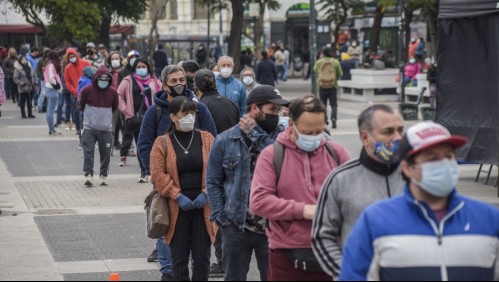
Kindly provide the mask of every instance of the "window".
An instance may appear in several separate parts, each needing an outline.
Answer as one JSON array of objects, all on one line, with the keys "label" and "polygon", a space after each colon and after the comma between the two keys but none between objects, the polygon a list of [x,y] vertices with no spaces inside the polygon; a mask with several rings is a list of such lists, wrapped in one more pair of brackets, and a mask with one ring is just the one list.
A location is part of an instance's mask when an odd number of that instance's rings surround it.
[{"label": "window", "polygon": [[178,20],[178,9],[177,0],[170,0],[170,9],[169,18],[172,20]]},{"label": "window", "polygon": [[193,19],[198,20],[208,19],[208,6],[206,6],[202,7],[199,3],[198,1],[193,1],[193,5],[192,3],[193,9]]}]

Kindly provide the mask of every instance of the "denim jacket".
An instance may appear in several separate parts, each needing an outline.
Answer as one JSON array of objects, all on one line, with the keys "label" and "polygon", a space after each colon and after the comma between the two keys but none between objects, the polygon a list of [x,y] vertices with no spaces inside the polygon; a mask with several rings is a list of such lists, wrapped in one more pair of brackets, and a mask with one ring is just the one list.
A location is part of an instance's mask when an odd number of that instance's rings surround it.
[{"label": "denim jacket", "polygon": [[[238,125],[237,125],[217,136],[212,148],[208,162],[207,175],[207,191],[211,208],[211,213],[210,220],[215,222],[221,227],[232,223],[239,228],[243,229],[246,221],[246,214],[248,207],[251,183],[250,174],[250,164],[251,158],[249,149],[244,139],[243,133]],[[281,124],[272,134],[268,134],[258,126],[254,127],[248,134],[248,138],[256,145],[255,148],[260,152],[266,147],[274,143],[277,136],[280,132],[284,131],[284,127]]]}]

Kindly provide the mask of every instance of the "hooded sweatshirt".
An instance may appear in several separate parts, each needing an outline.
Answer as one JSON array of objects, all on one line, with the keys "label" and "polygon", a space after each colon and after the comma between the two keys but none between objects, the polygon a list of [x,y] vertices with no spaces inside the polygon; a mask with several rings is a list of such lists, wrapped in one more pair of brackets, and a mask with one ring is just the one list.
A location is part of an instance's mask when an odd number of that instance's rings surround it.
[{"label": "hooded sweatshirt", "polygon": [[[154,105],[148,108],[143,118],[142,124],[137,144],[139,154],[143,164],[146,169],[146,173],[149,174],[150,162],[150,155],[155,141],[157,137],[165,134],[171,124],[169,108],[169,103],[167,99],[167,93],[163,90],[154,94]],[[207,107],[202,103],[198,103],[198,111],[196,115],[195,128],[201,130],[210,132],[215,137],[217,134],[215,123]],[[191,91],[187,90],[186,97],[190,99],[194,99],[194,95]],[[161,115],[158,123],[157,106],[162,107]]]},{"label": "hooded sweatshirt", "polygon": [[66,67],[64,71],[64,78],[67,87],[71,94],[78,98],[78,83],[80,78],[83,74],[83,70],[85,66],[90,66],[90,63],[86,61],[79,58],[77,51],[73,48],[67,48],[66,55],[74,54],[76,57],[76,63],[69,63]]},{"label": "hooded sweatshirt", "polygon": [[[112,76],[105,66],[101,66],[96,72],[93,79],[93,83],[85,87],[81,92],[78,105],[80,110],[84,112],[84,129],[103,131],[112,131],[112,114],[118,107],[118,95],[116,91],[112,86]],[[103,75],[107,75],[110,79],[108,88],[102,89],[97,86],[97,78]]]},{"label": "hooded sweatshirt", "polygon": [[317,204],[323,183],[331,172],[340,165],[350,160],[350,156],[345,147],[339,144],[329,141],[339,160],[338,165],[325,146],[326,139],[324,137],[318,149],[310,154],[298,148],[295,142],[289,138],[293,129],[289,128],[278,136],[276,141],[284,145],[285,151],[281,175],[276,186],[276,174],[273,162],[274,156],[274,146],[269,146],[263,150],[259,157],[252,182],[250,201],[250,208],[254,214],[270,219],[270,225],[266,231],[269,241],[269,249],[284,249],[311,248],[311,239],[312,221],[304,219],[303,214],[305,205],[313,205]]}]

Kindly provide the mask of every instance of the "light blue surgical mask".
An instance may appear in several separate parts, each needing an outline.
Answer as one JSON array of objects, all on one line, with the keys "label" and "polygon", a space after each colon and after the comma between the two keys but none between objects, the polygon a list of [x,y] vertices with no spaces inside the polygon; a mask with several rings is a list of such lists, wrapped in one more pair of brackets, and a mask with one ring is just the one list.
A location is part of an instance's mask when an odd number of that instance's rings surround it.
[{"label": "light blue surgical mask", "polygon": [[136,58],[132,58],[131,60],[130,58],[130,66],[133,66],[135,61],[136,61]]},{"label": "light blue surgical mask", "polygon": [[279,124],[284,126],[286,129],[289,125],[289,117],[280,117],[279,120]]},{"label": "light blue surgical mask", "polygon": [[109,85],[109,81],[98,80],[97,83],[97,84],[100,89],[104,89],[108,87]]},{"label": "light blue surgical mask", "polygon": [[324,136],[324,131],[320,134],[315,136],[313,135],[308,135],[300,134],[295,125],[294,127],[298,134],[297,144],[298,148],[306,152],[314,152],[320,145]]},{"label": "light blue surgical mask", "polygon": [[419,183],[417,180],[413,179],[411,181],[425,191],[434,196],[439,197],[446,197],[452,193],[457,184],[459,177],[459,168],[456,160],[450,160],[446,158],[445,159],[437,161],[423,163],[421,166],[422,168],[422,179]]},{"label": "light blue surgical mask", "polygon": [[137,68],[135,72],[136,72],[136,74],[142,77],[146,77],[148,75],[148,71],[147,68]]}]

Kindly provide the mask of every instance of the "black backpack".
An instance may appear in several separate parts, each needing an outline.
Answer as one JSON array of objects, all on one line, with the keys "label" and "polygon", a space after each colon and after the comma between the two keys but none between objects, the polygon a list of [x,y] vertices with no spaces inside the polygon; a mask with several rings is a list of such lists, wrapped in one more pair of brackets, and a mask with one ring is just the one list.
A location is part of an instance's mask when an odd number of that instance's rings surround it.
[{"label": "black backpack", "polygon": [[[276,184],[278,183],[281,175],[284,158],[285,153],[285,149],[284,145],[276,141],[274,144],[274,157],[273,162],[276,174]],[[329,153],[333,158],[335,162],[339,165],[339,161],[338,157],[333,148],[328,141],[326,141],[325,146]]]}]

